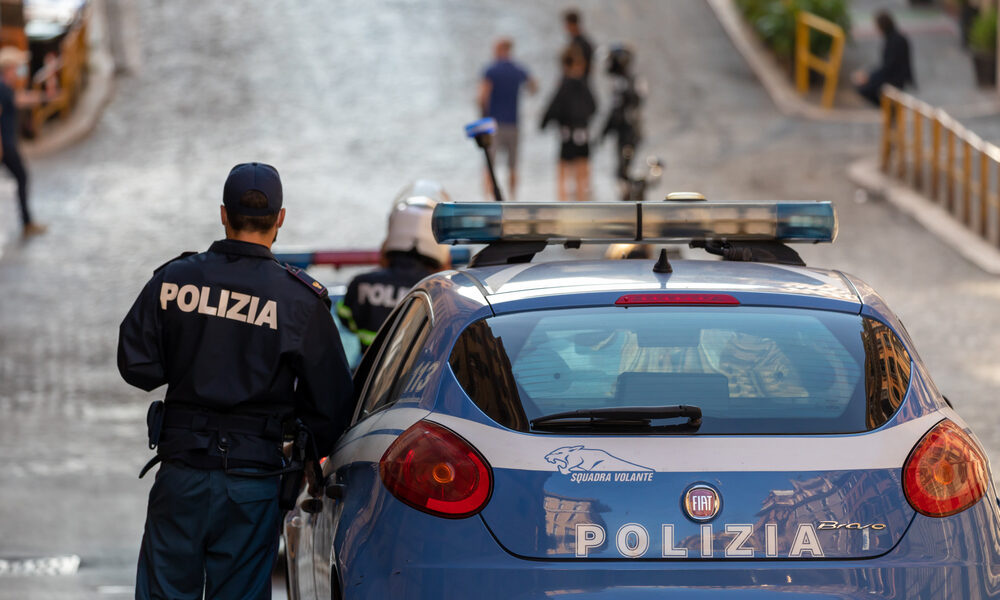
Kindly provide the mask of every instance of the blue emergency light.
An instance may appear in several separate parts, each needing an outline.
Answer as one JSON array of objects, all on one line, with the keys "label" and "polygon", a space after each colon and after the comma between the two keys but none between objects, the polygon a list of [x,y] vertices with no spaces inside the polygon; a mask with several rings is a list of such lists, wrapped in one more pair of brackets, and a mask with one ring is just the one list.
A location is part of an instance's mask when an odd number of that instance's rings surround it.
[{"label": "blue emergency light", "polygon": [[837,236],[837,217],[831,202],[733,202],[727,203],[695,202],[579,203],[524,203],[438,203],[433,212],[432,229],[438,243],[486,243],[502,241],[540,241],[552,244],[571,242],[600,244],[640,242],[659,243],[684,243],[692,241],[723,241],[832,242]]},{"label": "blue emergency light", "polygon": [[496,133],[497,123],[494,118],[484,118],[465,125],[465,130],[467,137],[474,138],[479,135]]}]

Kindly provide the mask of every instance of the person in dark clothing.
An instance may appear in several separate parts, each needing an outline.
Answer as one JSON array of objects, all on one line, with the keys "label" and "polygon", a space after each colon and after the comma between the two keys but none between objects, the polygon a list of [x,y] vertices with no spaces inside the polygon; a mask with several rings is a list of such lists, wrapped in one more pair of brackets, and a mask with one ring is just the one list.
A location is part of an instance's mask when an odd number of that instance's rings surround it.
[{"label": "person in dark clothing", "polygon": [[884,11],[880,11],[875,16],[876,25],[884,39],[881,65],[869,73],[862,71],[855,72],[852,79],[859,94],[873,104],[879,106],[882,85],[888,84],[901,89],[910,85],[916,85],[912,69],[910,46],[908,39],[900,33],[891,15]]},{"label": "person in dark clothing", "polygon": [[641,130],[640,107],[643,100],[645,84],[636,78],[632,71],[633,54],[631,50],[624,46],[618,45],[611,48],[607,60],[607,72],[612,78],[613,99],[611,108],[601,134],[601,139],[612,133],[616,136],[617,158],[616,177],[622,190],[623,199],[630,199],[630,179],[629,168],[641,139]]},{"label": "person in dark clothing", "polygon": [[387,235],[382,250],[387,264],[384,268],[359,275],[350,282],[344,297],[336,306],[337,316],[345,326],[358,336],[363,352],[371,345],[379,329],[391,312],[417,282],[434,273],[450,266],[450,248],[435,241],[431,228],[431,214],[439,199],[425,196],[410,196],[397,203],[390,215]]},{"label": "person in dark clothing", "polygon": [[569,47],[575,48],[583,60],[584,79],[589,83],[592,62],[594,50],[593,45],[587,36],[583,33],[582,26],[582,20],[579,11],[570,8],[563,13],[564,26],[570,38]]},{"label": "person in dark clothing", "polygon": [[561,201],[567,200],[567,180],[572,176],[575,183],[575,200],[587,200],[589,193],[589,123],[596,110],[596,103],[585,78],[583,58],[575,48],[571,47],[565,50],[562,57],[563,77],[557,90],[544,114],[541,124],[542,130],[551,122],[555,122],[559,127],[560,138],[561,142],[558,167],[557,197]]},{"label": "person in dark clothing", "polygon": [[[118,342],[118,369],[126,382],[147,391],[167,385],[164,403],[154,402],[147,417],[151,447],[158,453],[142,472],[162,461],[151,490],[137,570],[136,598],[271,598],[270,575],[277,553],[280,518],[278,473],[287,466],[281,443],[291,425],[311,432],[312,443],[306,445],[307,474],[319,458],[327,455],[348,424],[353,409],[351,376],[333,317],[326,288],[297,268],[278,263],[269,250],[285,217],[279,175],[273,167],[259,162],[234,166],[226,182],[221,218],[227,236],[202,253],[186,253],[157,268],[122,322]],[[313,479],[309,490],[315,497],[321,492]]]},{"label": "person in dark clothing", "polygon": [[0,48],[0,150],[2,154],[0,161],[16,180],[23,235],[31,235],[43,233],[46,228],[32,220],[28,204],[28,175],[26,167],[19,151],[18,120],[17,98],[15,88],[20,75],[19,71],[26,67],[28,59],[27,53],[10,46]]}]

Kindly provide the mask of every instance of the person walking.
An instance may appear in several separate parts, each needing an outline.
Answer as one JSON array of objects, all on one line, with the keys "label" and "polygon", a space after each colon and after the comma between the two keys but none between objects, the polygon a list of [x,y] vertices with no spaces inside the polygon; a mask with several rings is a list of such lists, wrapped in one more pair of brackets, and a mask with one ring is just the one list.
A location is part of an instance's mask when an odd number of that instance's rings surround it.
[{"label": "person walking", "polygon": [[16,181],[22,229],[23,235],[32,235],[44,233],[46,228],[32,219],[28,204],[28,173],[19,149],[18,120],[18,106],[16,90],[17,82],[28,63],[28,54],[12,46],[0,47],[0,149],[2,156],[0,160]]},{"label": "person walking", "polygon": [[575,9],[568,9],[563,14],[563,20],[565,29],[570,38],[569,43],[569,47],[576,50],[582,58],[583,62],[584,79],[589,83],[594,49],[593,45],[589,38],[584,34],[582,26],[582,18],[580,12]]},{"label": "person walking", "polygon": [[[221,220],[226,236],[201,253],[185,253],[156,269],[121,324],[118,345],[118,368],[125,381],[147,392],[166,384],[165,401],[153,403],[147,416],[150,444],[158,453],[140,475],[162,460],[151,489],[137,569],[136,599],[218,598],[266,599],[271,597],[270,573],[276,558],[280,522],[278,473],[287,465],[282,451],[283,433],[292,428],[312,435],[304,450],[308,471],[319,458],[328,454],[348,424],[352,408],[352,382],[325,287],[295,267],[279,264],[269,249],[285,219],[280,178],[274,167],[259,162],[235,165],[224,184]],[[316,481],[311,481],[310,494],[320,494]]]},{"label": "person walking", "polygon": [[885,83],[901,89],[909,85],[916,85],[913,73],[909,40],[899,31],[893,18],[887,11],[879,11],[875,17],[876,25],[884,39],[881,65],[870,72],[856,71],[853,75],[852,79],[858,93],[864,98],[876,106],[880,105],[881,88]]},{"label": "person walking", "polygon": [[432,197],[423,195],[410,196],[397,203],[390,214],[387,234],[381,250],[387,265],[383,268],[358,275],[349,284],[344,297],[336,306],[336,313],[342,323],[358,336],[363,352],[371,345],[384,321],[415,284],[426,277],[450,266],[450,247],[436,243],[431,228],[431,218],[434,207],[439,201],[446,201],[447,194],[438,186],[439,192]]},{"label": "person walking", "polygon": [[[489,151],[494,158],[497,147],[506,154],[509,176],[509,199],[514,198],[517,181],[517,166],[519,139],[518,130],[518,103],[520,91],[523,85],[531,95],[537,91],[537,84],[525,68],[511,59],[513,40],[505,37],[497,40],[494,45],[494,61],[484,70],[479,89],[478,102],[484,117],[491,117],[497,121],[497,128]],[[492,196],[492,181],[488,172],[485,177],[487,197]]]},{"label": "person walking", "polygon": [[570,47],[564,51],[562,57],[563,77],[542,119],[541,129],[545,129],[550,122],[555,122],[559,126],[560,146],[557,180],[557,197],[560,202],[568,199],[567,182],[571,177],[575,184],[574,194],[577,201],[587,200],[589,195],[589,123],[596,110],[595,100],[585,79],[584,60],[576,48]]}]

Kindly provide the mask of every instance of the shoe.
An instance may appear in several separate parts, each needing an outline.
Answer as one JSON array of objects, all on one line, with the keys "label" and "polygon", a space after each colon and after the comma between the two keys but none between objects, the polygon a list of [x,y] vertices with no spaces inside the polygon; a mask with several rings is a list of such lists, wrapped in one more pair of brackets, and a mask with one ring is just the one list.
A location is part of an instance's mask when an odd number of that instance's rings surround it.
[{"label": "shoe", "polygon": [[27,223],[23,228],[23,235],[28,236],[42,234],[46,232],[47,228],[46,226],[41,224],[35,223]]}]

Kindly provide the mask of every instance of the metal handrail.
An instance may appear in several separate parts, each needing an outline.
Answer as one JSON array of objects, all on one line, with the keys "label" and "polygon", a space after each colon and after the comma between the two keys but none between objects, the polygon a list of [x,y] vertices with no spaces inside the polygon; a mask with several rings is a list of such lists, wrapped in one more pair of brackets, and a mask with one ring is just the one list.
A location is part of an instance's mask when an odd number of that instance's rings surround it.
[{"label": "metal handrail", "polygon": [[942,109],[932,106],[892,86],[884,85],[881,96],[882,130],[880,149],[880,167],[883,172],[896,177],[923,194],[976,234],[995,245],[1000,245],[1000,193],[997,189],[999,177],[990,177],[1000,166],[1000,147],[984,140],[961,124]]}]

